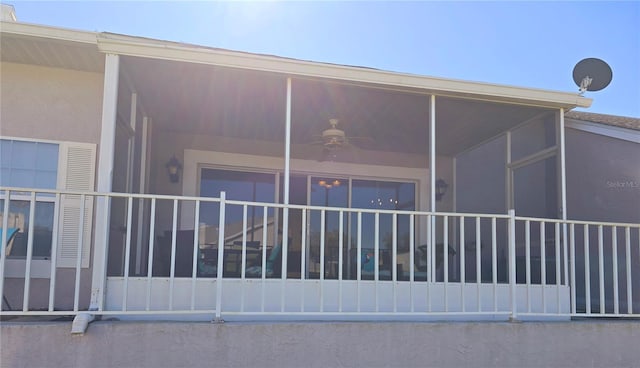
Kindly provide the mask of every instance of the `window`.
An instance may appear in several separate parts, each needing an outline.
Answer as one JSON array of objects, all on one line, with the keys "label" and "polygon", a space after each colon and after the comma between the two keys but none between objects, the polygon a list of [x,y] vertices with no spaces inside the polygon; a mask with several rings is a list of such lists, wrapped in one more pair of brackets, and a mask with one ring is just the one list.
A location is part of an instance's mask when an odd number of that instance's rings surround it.
[{"label": "window", "polygon": [[[0,227],[6,214],[8,227],[19,229],[8,247],[9,252],[7,269],[9,274],[15,269],[19,275],[24,266],[29,238],[33,238],[32,268],[38,269],[38,262],[48,261],[51,257],[54,229],[54,217],[58,214],[60,221],[58,237],[57,267],[74,267],[77,247],[80,202],[78,196],[66,195],[61,196],[61,201],[57,203],[54,195],[50,193],[36,193],[33,217],[31,214],[31,198],[30,189],[63,189],[88,191],[93,189],[95,152],[95,145],[90,144],[63,142],[48,142],[2,138],[0,142],[0,187],[26,188],[24,192],[12,190],[7,214],[4,210],[6,191],[0,192]],[[88,267],[92,200],[88,200],[85,209],[85,238],[82,263],[82,267]],[[48,272],[43,271],[51,267],[49,263],[41,265],[44,270],[33,277],[48,277]],[[11,260],[22,262],[22,266],[16,267]],[[29,228],[33,228],[33,234],[29,234]]]},{"label": "window", "polygon": [[[55,189],[57,184],[59,145],[51,143],[35,142],[1,139],[0,144],[0,185],[7,187],[18,187],[42,189]],[[34,238],[33,259],[49,259],[51,255],[51,248],[53,229],[53,216],[55,209],[54,196],[38,194],[36,198],[34,221]],[[29,195],[14,193],[9,204],[8,223],[10,228],[19,229],[10,246],[9,258],[25,258],[26,254],[30,214],[30,200]],[[3,198],[0,203],[3,209],[5,199]]]}]

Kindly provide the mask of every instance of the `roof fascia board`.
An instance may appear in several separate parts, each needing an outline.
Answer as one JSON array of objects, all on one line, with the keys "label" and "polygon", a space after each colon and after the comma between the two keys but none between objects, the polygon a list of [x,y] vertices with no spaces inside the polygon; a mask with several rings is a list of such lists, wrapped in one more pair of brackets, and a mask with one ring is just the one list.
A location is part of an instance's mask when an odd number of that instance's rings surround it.
[{"label": "roof fascia board", "polygon": [[587,132],[606,136],[636,143],[640,143],[640,131],[602,124],[572,119],[567,118],[565,123],[567,127]]},{"label": "roof fascia board", "polygon": [[75,42],[97,45],[97,32],[80,31],[61,28],[26,23],[12,22],[1,22],[0,27],[0,32],[10,34],[25,36],[44,38]]},{"label": "roof fascia board", "polygon": [[147,42],[122,36],[98,34],[98,46],[101,52],[133,56],[144,57],[256,70],[302,76],[336,79],[360,83],[366,83],[413,88],[432,91],[434,94],[466,96],[495,101],[520,102],[524,104],[545,107],[559,108],[590,107],[592,100],[573,93],[561,92],[482,83],[453,80],[361,68],[319,63],[238,52],[181,46],[168,42]]}]

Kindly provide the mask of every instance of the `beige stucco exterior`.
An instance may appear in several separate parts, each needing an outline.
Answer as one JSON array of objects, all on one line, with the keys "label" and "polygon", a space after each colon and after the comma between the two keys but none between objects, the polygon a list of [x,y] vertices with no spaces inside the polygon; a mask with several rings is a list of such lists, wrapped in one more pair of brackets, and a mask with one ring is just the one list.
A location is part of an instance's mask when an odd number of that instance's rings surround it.
[{"label": "beige stucco exterior", "polygon": [[[99,144],[102,106],[103,75],[98,73],[3,62],[0,66],[1,93],[0,97],[0,136],[5,137],[61,142],[77,142]],[[65,309],[72,306],[75,270],[67,268],[58,268],[56,279],[56,295],[55,308]],[[31,280],[30,308],[39,309],[47,306],[49,295],[49,277],[41,278],[37,276]],[[5,279],[5,293],[12,308],[22,308],[22,292],[24,285],[24,278],[9,278]],[[38,267],[37,273],[49,275],[50,260],[35,260],[32,267]],[[90,282],[81,282],[81,304],[87,307],[90,293]],[[81,279],[90,280],[91,268],[82,268]]]},{"label": "beige stucco exterior", "polygon": [[0,106],[1,116],[0,134],[3,136],[50,140],[82,142],[98,144],[100,137],[100,131],[102,104],[103,74],[4,62],[0,66],[1,92]]}]

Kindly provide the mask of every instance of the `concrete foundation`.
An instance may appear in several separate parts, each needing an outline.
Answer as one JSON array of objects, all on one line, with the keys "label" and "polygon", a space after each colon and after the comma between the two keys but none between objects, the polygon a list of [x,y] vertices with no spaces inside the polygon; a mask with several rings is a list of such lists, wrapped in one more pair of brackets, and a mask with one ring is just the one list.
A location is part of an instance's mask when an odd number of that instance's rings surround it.
[{"label": "concrete foundation", "polygon": [[92,323],[84,336],[71,336],[71,322],[3,322],[1,329],[1,367],[193,367],[209,366],[222,367],[427,367],[528,367],[537,366],[588,367],[631,367],[640,365],[640,321],[595,321],[591,320],[553,323],[235,323],[216,324],[197,322],[136,322],[104,321]]}]

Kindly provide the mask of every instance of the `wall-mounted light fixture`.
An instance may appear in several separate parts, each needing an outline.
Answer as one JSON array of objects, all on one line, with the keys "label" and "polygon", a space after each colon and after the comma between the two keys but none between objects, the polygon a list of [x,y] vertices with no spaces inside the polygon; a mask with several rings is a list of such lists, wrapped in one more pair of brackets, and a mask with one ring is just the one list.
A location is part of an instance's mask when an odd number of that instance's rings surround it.
[{"label": "wall-mounted light fixture", "polygon": [[178,183],[180,179],[180,175],[182,170],[182,165],[178,160],[175,155],[171,157],[171,158],[165,165],[167,172],[168,175],[171,183]]},{"label": "wall-mounted light fixture", "polygon": [[435,184],[435,196],[437,201],[440,201],[446,193],[449,185],[442,179],[438,179]]}]

